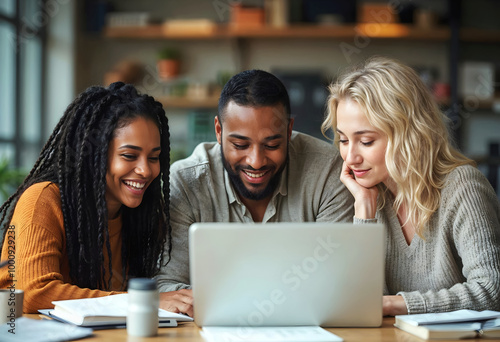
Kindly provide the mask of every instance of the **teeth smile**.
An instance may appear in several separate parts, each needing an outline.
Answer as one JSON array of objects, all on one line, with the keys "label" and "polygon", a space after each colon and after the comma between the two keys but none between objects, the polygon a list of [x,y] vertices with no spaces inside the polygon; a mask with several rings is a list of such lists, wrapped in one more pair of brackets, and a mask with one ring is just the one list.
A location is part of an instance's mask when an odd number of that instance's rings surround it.
[{"label": "teeth smile", "polygon": [[129,181],[124,181],[125,184],[136,189],[143,189],[145,187],[145,183],[141,183]]},{"label": "teeth smile", "polygon": [[246,174],[251,177],[253,178],[257,178],[261,177],[266,173],[264,172],[256,174],[250,173],[246,171],[244,171],[245,173]]}]

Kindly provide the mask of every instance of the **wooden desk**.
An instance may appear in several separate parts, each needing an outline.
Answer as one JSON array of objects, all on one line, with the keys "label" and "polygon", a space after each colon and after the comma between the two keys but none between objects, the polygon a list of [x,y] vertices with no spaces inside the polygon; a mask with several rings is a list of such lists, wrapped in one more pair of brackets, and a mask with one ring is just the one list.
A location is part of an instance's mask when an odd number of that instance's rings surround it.
[{"label": "wooden desk", "polygon": [[[127,335],[126,329],[118,329],[98,330],[94,331],[94,336],[79,340],[83,342],[147,342],[162,341],[177,342],[200,342],[204,341],[199,333],[200,329],[195,324],[191,323],[179,323],[179,326],[174,328],[160,328],[157,336],[148,338],[132,337]],[[393,327],[394,321],[394,317],[385,317],[381,328],[332,328],[326,329],[343,338],[345,342],[389,342],[393,341],[402,342],[419,342],[426,341]],[[494,341],[500,341],[500,339],[469,339],[465,341],[487,342]],[[463,341],[465,340],[436,340],[440,342]],[[33,318],[38,318],[38,315],[24,315]]]}]

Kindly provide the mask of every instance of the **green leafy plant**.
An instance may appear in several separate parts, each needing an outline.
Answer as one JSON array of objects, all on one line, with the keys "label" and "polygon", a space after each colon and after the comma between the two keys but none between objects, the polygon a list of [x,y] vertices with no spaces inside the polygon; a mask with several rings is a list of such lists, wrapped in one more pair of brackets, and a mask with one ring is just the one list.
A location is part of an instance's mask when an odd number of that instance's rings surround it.
[{"label": "green leafy plant", "polygon": [[222,87],[226,84],[233,75],[233,73],[229,71],[219,71],[216,76],[217,77],[216,81],[218,86]]},{"label": "green leafy plant", "polygon": [[23,181],[26,175],[22,170],[14,169],[9,167],[9,160],[6,158],[2,158],[0,161],[0,204],[4,202],[16,189]]},{"label": "green leafy plant", "polygon": [[166,59],[167,60],[179,60],[180,58],[180,51],[177,49],[170,47],[165,47],[158,52],[158,59],[162,60]]}]

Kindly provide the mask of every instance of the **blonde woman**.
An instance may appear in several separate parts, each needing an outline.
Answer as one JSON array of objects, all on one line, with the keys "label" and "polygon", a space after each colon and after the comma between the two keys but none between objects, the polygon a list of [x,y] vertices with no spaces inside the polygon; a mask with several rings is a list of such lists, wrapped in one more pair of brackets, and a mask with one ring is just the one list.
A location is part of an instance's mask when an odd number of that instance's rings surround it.
[{"label": "blonde woman", "polygon": [[340,178],[355,198],[355,223],[384,223],[386,227],[386,286],[383,301],[385,315],[409,314],[450,311],[459,309],[500,310],[500,206],[497,196],[485,177],[473,166],[473,162],[456,150],[450,143],[444,118],[428,89],[412,69],[397,61],[377,56],[346,73],[330,86],[330,95],[328,101],[328,115],[322,126],[324,132],[331,128],[335,133],[335,141],[339,147],[344,163]]}]

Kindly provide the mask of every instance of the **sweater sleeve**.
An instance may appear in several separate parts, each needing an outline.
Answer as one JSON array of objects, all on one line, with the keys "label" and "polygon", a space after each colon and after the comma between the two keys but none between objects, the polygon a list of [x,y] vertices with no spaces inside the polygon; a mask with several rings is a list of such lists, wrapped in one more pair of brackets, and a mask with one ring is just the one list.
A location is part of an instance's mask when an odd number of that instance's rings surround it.
[{"label": "sweater sleeve", "polygon": [[[500,310],[500,206],[495,193],[485,178],[475,169],[468,167],[459,172],[442,193],[442,207],[440,211],[439,227],[431,227],[435,229],[446,230],[456,249],[455,261],[450,253],[447,259],[435,262],[444,262],[450,265],[457,265],[458,272],[461,272],[466,281],[455,284],[451,287],[437,290],[405,292],[397,293],[403,296],[410,314],[429,312],[439,312],[463,309],[486,310]],[[450,275],[453,271],[450,266]]]},{"label": "sweater sleeve", "polygon": [[61,272],[60,265],[65,256],[61,253],[61,240],[42,227],[31,224],[16,237],[16,251],[18,251],[17,264],[17,272],[15,276],[18,287],[24,290],[24,312],[29,313],[35,313],[40,309],[53,308],[52,301],[81,298],[100,297],[120,293],[97,290],[93,290],[86,288],[81,288],[66,282]]},{"label": "sweater sleeve", "polygon": [[373,224],[378,222],[379,221],[375,218],[369,219],[362,219],[354,217],[353,218],[353,223],[356,224]]},{"label": "sweater sleeve", "polygon": [[37,192],[30,188],[20,199],[17,204],[11,226],[7,233],[2,254],[2,259],[6,259],[9,255],[13,255],[15,263],[7,275],[15,288],[24,290],[24,301],[23,312],[28,313],[35,313],[40,309],[53,308],[52,301],[61,300],[103,296],[120,293],[82,288],[69,283],[69,275],[67,271],[67,255],[65,251],[65,237],[60,200],[57,188],[53,189],[47,187]]}]

